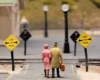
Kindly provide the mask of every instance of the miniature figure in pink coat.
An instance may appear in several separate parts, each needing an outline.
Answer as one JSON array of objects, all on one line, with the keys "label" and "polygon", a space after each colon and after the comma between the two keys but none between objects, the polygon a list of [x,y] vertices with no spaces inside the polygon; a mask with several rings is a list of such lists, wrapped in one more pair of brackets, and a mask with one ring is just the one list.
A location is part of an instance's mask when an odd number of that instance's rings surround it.
[{"label": "miniature figure in pink coat", "polygon": [[[44,65],[45,78],[46,77],[50,78],[49,77],[49,73],[50,67],[50,62],[51,54],[49,50],[48,49],[48,44],[45,44],[44,46],[45,50],[42,51],[42,58]],[[46,73],[46,69],[47,71],[47,76]]]}]

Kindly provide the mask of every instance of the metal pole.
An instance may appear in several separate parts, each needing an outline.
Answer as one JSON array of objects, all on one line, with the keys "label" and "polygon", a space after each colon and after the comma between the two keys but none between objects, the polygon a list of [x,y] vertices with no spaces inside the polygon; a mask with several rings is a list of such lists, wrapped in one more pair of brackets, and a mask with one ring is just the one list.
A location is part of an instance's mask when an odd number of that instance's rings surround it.
[{"label": "metal pole", "polygon": [[24,41],[24,55],[26,55],[26,41]]},{"label": "metal pole", "polygon": [[88,72],[88,59],[87,50],[88,49],[84,48],[85,52],[86,64],[86,72]]},{"label": "metal pole", "polygon": [[44,36],[47,37],[48,37],[48,35],[47,28],[48,30],[47,21],[47,12],[45,10],[45,29]]},{"label": "metal pole", "polygon": [[12,63],[12,71],[14,71],[14,60],[13,51],[11,51],[11,55]]},{"label": "metal pole", "polygon": [[74,54],[75,57],[76,55],[76,49],[77,43],[75,42]]},{"label": "metal pole", "polygon": [[70,51],[68,39],[68,23],[67,12],[64,12],[65,18],[65,38],[64,49],[64,53],[70,53]]}]

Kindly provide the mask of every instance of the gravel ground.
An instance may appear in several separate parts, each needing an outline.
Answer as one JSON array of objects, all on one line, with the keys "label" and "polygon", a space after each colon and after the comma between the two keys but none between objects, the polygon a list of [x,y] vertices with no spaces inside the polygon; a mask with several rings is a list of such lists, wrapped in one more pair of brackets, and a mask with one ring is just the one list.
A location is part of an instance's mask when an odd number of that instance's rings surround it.
[{"label": "gravel ground", "polygon": [[86,73],[85,66],[81,66],[81,68],[77,68],[77,72],[80,79],[83,80],[100,80],[100,66],[89,66],[89,71],[87,72]]},{"label": "gravel ground", "polygon": [[5,65],[0,65],[0,73],[6,73],[11,74],[15,73],[16,74],[21,72],[19,71],[21,71],[23,67],[22,66],[21,68],[22,64],[15,64],[15,71],[12,71],[12,65],[10,64],[3,64]]}]

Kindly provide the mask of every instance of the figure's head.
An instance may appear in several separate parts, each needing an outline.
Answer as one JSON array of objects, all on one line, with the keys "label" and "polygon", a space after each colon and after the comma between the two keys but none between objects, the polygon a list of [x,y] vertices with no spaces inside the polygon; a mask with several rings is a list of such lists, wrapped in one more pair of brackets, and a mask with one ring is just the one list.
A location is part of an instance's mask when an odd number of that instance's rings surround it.
[{"label": "figure's head", "polygon": [[48,47],[48,44],[45,44],[44,47],[46,49],[48,49],[49,45]]},{"label": "figure's head", "polygon": [[58,43],[56,42],[54,42],[54,46],[58,46]]}]

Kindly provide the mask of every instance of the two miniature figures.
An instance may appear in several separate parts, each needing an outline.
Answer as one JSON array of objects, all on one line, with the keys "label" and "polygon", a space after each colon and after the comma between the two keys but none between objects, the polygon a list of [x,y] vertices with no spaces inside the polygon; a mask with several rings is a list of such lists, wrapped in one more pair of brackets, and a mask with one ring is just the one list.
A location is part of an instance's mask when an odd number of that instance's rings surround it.
[{"label": "two miniature figures", "polygon": [[[52,78],[54,78],[55,67],[57,71],[57,77],[60,77],[59,71],[60,65],[60,59],[62,64],[63,63],[63,59],[61,50],[57,47],[58,45],[58,44],[56,41],[54,44],[54,47],[49,50],[51,51],[48,50],[48,46],[46,43],[44,46],[45,50],[42,51],[42,58],[44,65],[45,78],[46,77],[50,78],[49,77],[49,70],[51,66],[52,70]],[[47,71],[47,76],[46,73],[46,69]]]}]

